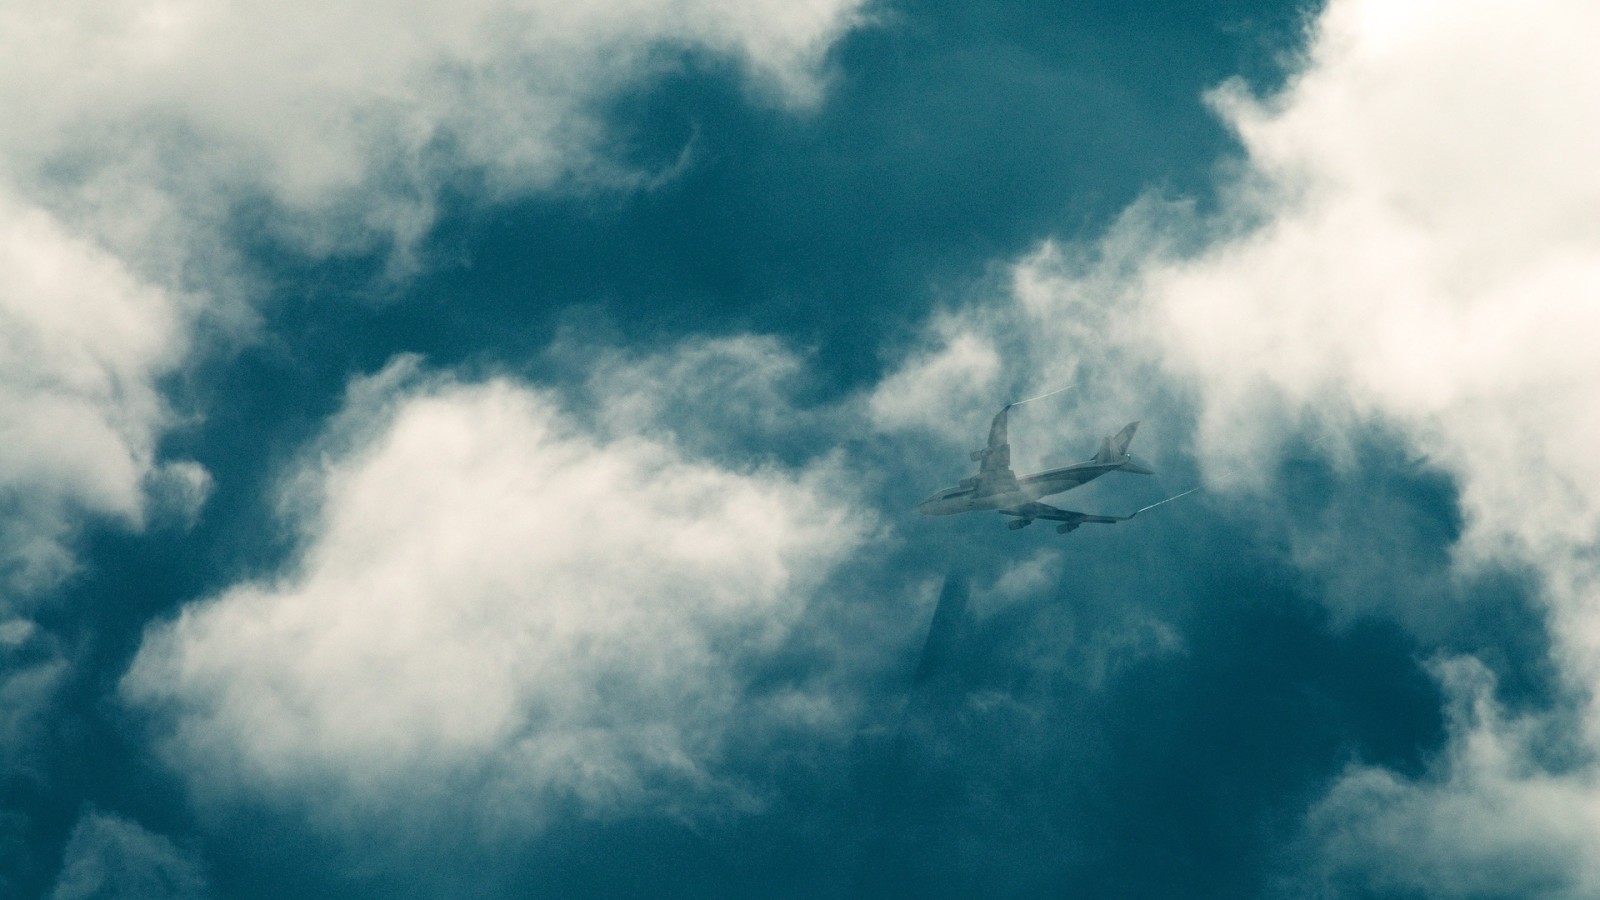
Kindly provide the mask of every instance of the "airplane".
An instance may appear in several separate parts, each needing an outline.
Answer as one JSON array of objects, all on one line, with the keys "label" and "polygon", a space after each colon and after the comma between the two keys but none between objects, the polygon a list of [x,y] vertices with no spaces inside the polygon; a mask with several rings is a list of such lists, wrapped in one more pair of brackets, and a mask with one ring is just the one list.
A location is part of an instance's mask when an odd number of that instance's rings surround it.
[{"label": "airplane", "polygon": [[1118,471],[1149,475],[1155,472],[1136,461],[1127,451],[1140,422],[1131,422],[1119,432],[1103,439],[1097,453],[1087,461],[1019,477],[1010,468],[1010,449],[1007,435],[1009,410],[1018,403],[1009,403],[993,418],[986,447],[973,452],[970,458],[980,464],[978,475],[962,480],[958,485],[938,491],[915,507],[922,515],[939,516],[991,509],[1015,519],[1006,525],[1014,531],[1040,520],[1057,521],[1057,533],[1068,533],[1087,523],[1110,524],[1127,521],[1141,513],[1187,494],[1190,490],[1124,516],[1098,515],[1062,509],[1039,502],[1040,498],[1074,489],[1109,472]]}]

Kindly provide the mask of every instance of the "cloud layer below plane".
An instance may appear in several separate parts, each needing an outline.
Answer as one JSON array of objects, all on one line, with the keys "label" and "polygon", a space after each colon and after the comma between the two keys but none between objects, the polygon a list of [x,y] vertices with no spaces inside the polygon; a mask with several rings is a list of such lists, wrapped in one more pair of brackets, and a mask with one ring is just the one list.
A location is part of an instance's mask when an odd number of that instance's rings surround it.
[{"label": "cloud layer below plane", "polygon": [[536,822],[550,809],[573,804],[591,816],[648,806],[656,812],[747,806],[746,789],[718,769],[730,742],[766,741],[795,727],[825,725],[839,715],[828,697],[791,686],[749,695],[748,672],[778,646],[816,588],[867,536],[868,520],[838,495],[828,469],[732,471],[687,457],[662,439],[597,435],[540,390],[500,378],[474,384],[420,375],[404,360],[352,389],[350,404],[330,436],[323,461],[300,475],[291,493],[318,499],[297,513],[305,551],[291,572],[272,582],[241,584],[150,633],[122,687],[128,700],[161,713],[170,727],[165,750],[203,793],[245,791],[294,806],[316,784],[368,809],[418,810],[418,792],[462,803],[474,817]]},{"label": "cloud layer below plane", "polygon": [[[1582,111],[1600,108],[1600,71],[1588,37],[1600,31],[1600,12],[1591,3],[1552,0],[1514,9],[1492,3],[1335,1],[1319,17],[1304,68],[1280,93],[1260,101],[1235,84],[1216,91],[1213,104],[1237,130],[1249,155],[1219,214],[1209,217],[1155,201],[1140,204],[1098,248],[1048,246],[1016,267],[1011,300],[942,323],[933,339],[948,349],[920,357],[877,400],[907,422],[916,418],[914,378],[987,373],[991,348],[1034,361],[1061,383],[1098,370],[1125,376],[1104,391],[1116,406],[1152,402],[1151,384],[1197,403],[1195,450],[1213,488],[1270,489],[1273,449],[1294,436],[1338,449],[1360,428],[1384,427],[1455,478],[1466,526],[1454,556],[1463,575],[1491,564],[1533,569],[1548,604],[1556,662],[1574,694],[1587,699],[1600,681],[1600,578],[1592,550],[1600,529],[1600,403],[1600,226],[1600,134]],[[1517,884],[1562,896],[1588,896],[1600,889],[1596,831],[1573,827],[1568,811],[1600,802],[1595,770],[1542,775],[1535,746],[1551,734],[1538,720],[1509,720],[1496,707],[1491,674],[1467,659],[1441,668],[1442,683],[1458,698],[1451,752],[1424,783],[1357,768],[1318,812],[1328,881],[1451,896]],[[1296,548],[1303,555],[1360,568],[1347,535],[1322,534],[1329,546]],[[1579,726],[1565,737],[1600,750],[1600,711],[1583,698]],[[1409,609],[1404,595],[1353,612],[1383,611],[1408,624],[1450,611]],[[1163,377],[1145,382],[1127,375],[1140,369]]]}]

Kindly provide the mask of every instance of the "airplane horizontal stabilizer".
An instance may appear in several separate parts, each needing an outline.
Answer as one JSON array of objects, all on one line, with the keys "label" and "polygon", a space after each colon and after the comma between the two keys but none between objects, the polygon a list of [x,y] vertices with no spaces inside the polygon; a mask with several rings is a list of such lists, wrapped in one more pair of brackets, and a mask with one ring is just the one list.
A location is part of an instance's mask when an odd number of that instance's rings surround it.
[{"label": "airplane horizontal stabilizer", "polygon": [[1126,461],[1121,464],[1117,471],[1146,475],[1154,475],[1155,473],[1152,469],[1146,466],[1142,461],[1130,456]]}]

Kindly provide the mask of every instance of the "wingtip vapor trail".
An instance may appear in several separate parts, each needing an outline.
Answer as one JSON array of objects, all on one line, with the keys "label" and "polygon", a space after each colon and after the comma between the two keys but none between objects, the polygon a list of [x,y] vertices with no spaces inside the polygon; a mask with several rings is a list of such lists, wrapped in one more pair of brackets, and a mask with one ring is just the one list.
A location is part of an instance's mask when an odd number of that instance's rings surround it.
[{"label": "wingtip vapor trail", "polygon": [[1130,517],[1160,506],[1196,492],[1200,489],[1196,487],[1177,494],[1135,511]]},{"label": "wingtip vapor trail", "polygon": [[1047,398],[1071,389],[1076,385],[1070,384],[1061,388],[1036,396],[1020,400],[1013,401],[1008,403],[1007,408],[1012,407],[1026,403]]}]

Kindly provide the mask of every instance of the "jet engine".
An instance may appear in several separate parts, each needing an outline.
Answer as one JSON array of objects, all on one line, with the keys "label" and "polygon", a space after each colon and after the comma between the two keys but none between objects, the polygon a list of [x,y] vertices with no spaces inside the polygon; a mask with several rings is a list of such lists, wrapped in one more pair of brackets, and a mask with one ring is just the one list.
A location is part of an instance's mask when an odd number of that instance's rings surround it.
[{"label": "jet engine", "polygon": [[1029,518],[1020,518],[1008,522],[1007,527],[1011,530],[1017,530],[1032,524],[1033,519]]}]

